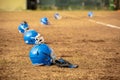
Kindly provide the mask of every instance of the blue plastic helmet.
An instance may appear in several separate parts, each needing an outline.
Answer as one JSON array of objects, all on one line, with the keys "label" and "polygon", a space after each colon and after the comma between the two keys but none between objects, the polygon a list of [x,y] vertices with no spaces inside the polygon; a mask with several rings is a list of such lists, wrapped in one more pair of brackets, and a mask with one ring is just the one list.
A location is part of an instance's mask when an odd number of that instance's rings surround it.
[{"label": "blue plastic helmet", "polygon": [[18,27],[18,31],[23,34],[27,31],[26,30],[30,29],[29,28],[29,27],[26,21],[23,21]]},{"label": "blue plastic helmet", "polygon": [[88,12],[88,17],[93,17],[93,12],[89,11],[91,12]]},{"label": "blue plastic helmet", "polygon": [[31,61],[33,65],[51,65],[52,63],[52,58],[50,56],[52,52],[51,48],[47,45],[42,43],[42,44],[37,45],[33,46],[34,47],[30,50],[29,55]]},{"label": "blue plastic helmet", "polygon": [[30,44],[34,45],[35,44],[39,44],[44,43],[44,39],[39,33],[34,30],[28,30],[28,31],[24,33],[24,40],[26,44]]},{"label": "blue plastic helmet", "polygon": [[48,21],[47,17],[42,17],[44,18],[41,18],[40,22],[42,23],[40,24],[48,25]]},{"label": "blue plastic helmet", "polygon": [[55,19],[61,19],[61,15],[60,17],[59,13],[55,13],[54,16]]}]

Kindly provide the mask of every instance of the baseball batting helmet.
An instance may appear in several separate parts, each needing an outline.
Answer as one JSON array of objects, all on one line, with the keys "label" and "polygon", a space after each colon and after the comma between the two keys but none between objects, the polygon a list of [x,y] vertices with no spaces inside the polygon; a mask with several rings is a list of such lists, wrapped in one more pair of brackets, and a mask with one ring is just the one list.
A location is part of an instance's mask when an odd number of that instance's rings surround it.
[{"label": "baseball batting helmet", "polygon": [[34,30],[28,30],[28,31],[24,33],[24,40],[26,44],[34,44],[32,45],[36,44],[39,44],[44,42],[44,38],[37,32]]},{"label": "baseball batting helmet", "polygon": [[44,18],[41,18],[40,22],[42,23],[40,24],[48,25],[48,18],[46,17],[42,17]]},{"label": "baseball batting helmet", "polygon": [[59,13],[55,13],[54,16],[55,19],[61,19],[61,15],[60,17]]},{"label": "baseball batting helmet", "polygon": [[23,34],[24,33],[25,33],[28,28],[29,30],[29,27],[26,21],[23,21],[18,27],[18,31]]},{"label": "baseball batting helmet", "polygon": [[29,55],[31,61],[33,65],[51,65],[52,63],[52,58],[50,56],[52,52],[51,48],[47,45],[42,43],[42,44],[37,45],[33,46],[34,47],[30,50]]},{"label": "baseball batting helmet", "polygon": [[88,12],[88,17],[93,17],[93,12]]}]

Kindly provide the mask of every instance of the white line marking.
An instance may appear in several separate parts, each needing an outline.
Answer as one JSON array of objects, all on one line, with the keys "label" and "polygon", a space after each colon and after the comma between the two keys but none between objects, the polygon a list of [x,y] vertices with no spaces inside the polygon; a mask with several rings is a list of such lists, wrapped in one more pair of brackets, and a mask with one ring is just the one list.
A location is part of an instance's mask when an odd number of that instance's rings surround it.
[{"label": "white line marking", "polygon": [[93,20],[90,19],[89,21],[99,24],[106,26],[113,28],[120,29],[120,27],[118,26],[113,25],[104,23],[102,22],[97,21]]}]

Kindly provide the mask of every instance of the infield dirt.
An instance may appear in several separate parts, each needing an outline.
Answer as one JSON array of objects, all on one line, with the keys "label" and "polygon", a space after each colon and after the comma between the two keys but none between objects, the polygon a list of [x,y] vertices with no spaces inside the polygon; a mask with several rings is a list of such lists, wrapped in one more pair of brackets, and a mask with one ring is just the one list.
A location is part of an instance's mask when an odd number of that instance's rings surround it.
[{"label": "infield dirt", "polygon": [[[55,20],[53,16],[56,11],[25,11],[21,12],[0,12],[0,80],[120,80],[120,29],[117,29],[108,27],[94,23],[89,21],[90,18],[87,17],[87,11],[58,11],[61,16],[62,14],[62,19],[60,20]],[[32,45],[28,45],[24,43],[23,39],[23,35],[18,32],[18,25],[24,20],[28,22],[30,29],[33,29],[40,33],[44,36],[46,42],[54,51],[57,57],[63,56],[63,58],[71,62],[72,63],[77,64],[80,66],[79,67],[75,69],[61,68],[58,67],[54,65],[55,66],[42,66],[36,67],[31,64],[29,57],[29,52],[32,47]],[[94,11],[94,15],[91,19],[118,26],[120,27],[120,13],[119,11],[113,12],[115,11]],[[46,16],[50,22],[50,25],[46,26],[40,24],[40,18],[44,17],[45,16]]]}]

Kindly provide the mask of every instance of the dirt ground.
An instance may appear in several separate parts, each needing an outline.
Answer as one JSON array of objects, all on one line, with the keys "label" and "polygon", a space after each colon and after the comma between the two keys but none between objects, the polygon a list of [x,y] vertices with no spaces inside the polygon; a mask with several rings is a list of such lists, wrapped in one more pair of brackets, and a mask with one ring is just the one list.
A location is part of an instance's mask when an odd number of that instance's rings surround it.
[{"label": "dirt ground", "polygon": [[[58,11],[62,16],[62,20],[56,20],[52,17],[56,11],[22,11],[24,12],[18,11],[20,12],[0,12],[0,80],[120,80],[120,29],[111,28],[106,26],[94,23],[89,21],[89,19],[87,16],[87,11]],[[24,43],[22,34],[18,33],[18,26],[23,20],[27,21],[31,29],[34,29],[43,35],[47,44],[52,48],[57,56],[57,57],[61,56],[72,63],[80,65],[77,69],[60,68],[54,65],[52,66],[41,66],[37,67],[32,65],[29,58],[29,52],[32,47],[32,45],[28,45]],[[91,19],[118,26],[120,27],[120,12],[118,11],[94,11],[94,17],[92,18]],[[44,17],[44,16],[48,17],[49,21],[50,21],[50,25],[46,26],[40,24],[40,18]]]}]

